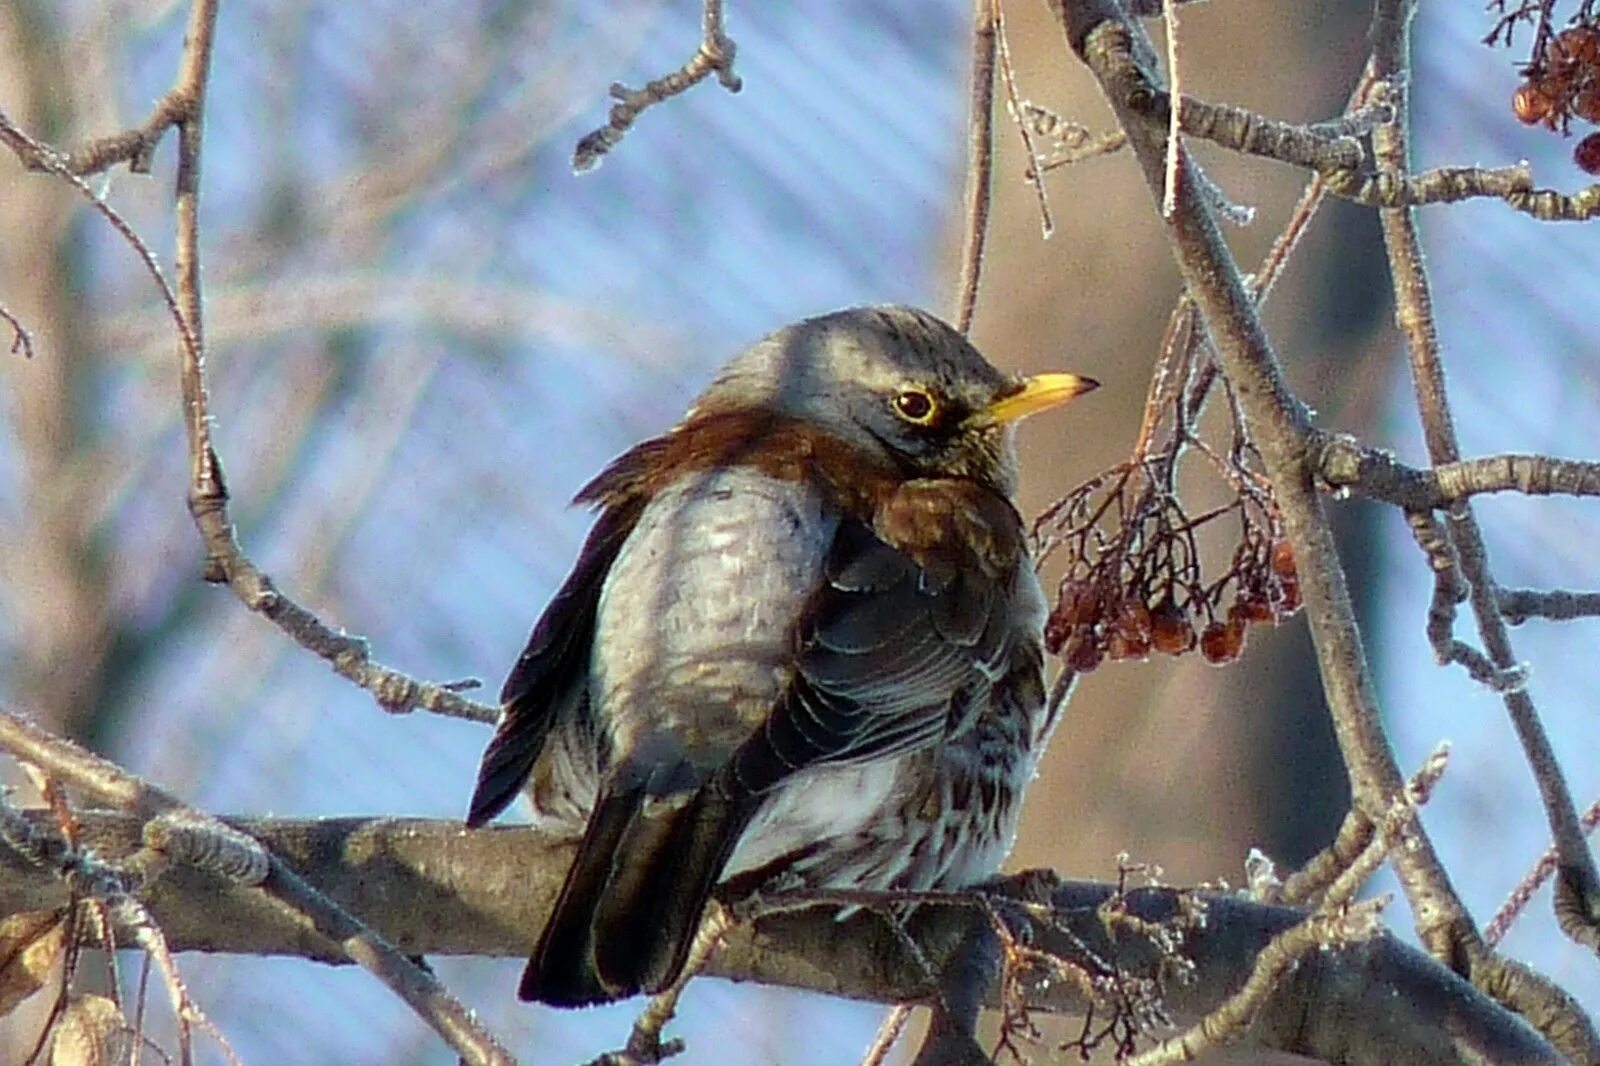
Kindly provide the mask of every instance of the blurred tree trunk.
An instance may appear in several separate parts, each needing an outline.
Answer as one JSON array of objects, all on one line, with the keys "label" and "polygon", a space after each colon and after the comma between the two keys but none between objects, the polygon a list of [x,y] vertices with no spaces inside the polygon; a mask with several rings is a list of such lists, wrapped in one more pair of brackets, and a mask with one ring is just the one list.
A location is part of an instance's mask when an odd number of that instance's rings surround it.
[{"label": "blurred tree trunk", "polygon": [[[63,181],[40,180],[8,157],[0,172],[0,232],[27,237],[0,242],[0,297],[34,337],[35,358],[5,357],[7,424],[15,442],[16,508],[0,517],[0,578],[11,635],[7,649],[8,697],[54,729],[79,738],[91,732],[112,632],[105,561],[93,542],[95,513],[84,490],[98,475],[89,459],[94,433],[86,390],[95,356],[86,343],[88,312],[73,300],[85,253],[71,239],[81,197]],[[0,5],[0,99],[21,128],[55,144],[71,144],[79,132],[73,116],[73,92],[62,92],[61,72],[68,67],[50,4],[26,0]]]}]

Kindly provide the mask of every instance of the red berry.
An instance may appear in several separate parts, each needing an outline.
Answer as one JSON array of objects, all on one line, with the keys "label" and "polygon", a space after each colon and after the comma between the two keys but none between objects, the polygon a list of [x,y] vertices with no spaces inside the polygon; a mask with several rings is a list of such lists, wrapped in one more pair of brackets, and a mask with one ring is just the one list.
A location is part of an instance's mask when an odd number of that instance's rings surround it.
[{"label": "red berry", "polygon": [[1132,642],[1149,645],[1151,630],[1151,614],[1142,598],[1130,596],[1123,599],[1118,605],[1112,624],[1112,631]]},{"label": "red berry", "polygon": [[1200,638],[1200,648],[1206,661],[1215,665],[1219,665],[1234,661],[1240,656],[1244,645],[1245,629],[1243,621],[1239,619],[1231,619],[1227,622],[1213,622],[1207,626]]},{"label": "red berry", "polygon": [[1058,600],[1058,611],[1066,622],[1074,626],[1091,625],[1097,621],[1101,613],[1101,595],[1097,586],[1087,581],[1076,579],[1066,579],[1061,585]]},{"label": "red berry", "polygon": [[1229,610],[1229,620],[1237,617],[1247,623],[1275,622],[1277,620],[1268,596],[1264,590],[1254,588],[1240,593],[1235,603]]},{"label": "red berry", "polygon": [[1270,557],[1270,568],[1276,576],[1283,578],[1296,576],[1296,571],[1293,551],[1287,540],[1279,540],[1273,545]]},{"label": "red berry", "polygon": [[1554,99],[1536,83],[1530,80],[1522,84],[1513,95],[1512,109],[1517,119],[1524,124],[1533,125],[1545,120],[1554,110]]},{"label": "red berry", "polygon": [[1187,613],[1170,599],[1164,601],[1151,612],[1151,643],[1156,650],[1169,655],[1181,655],[1194,648],[1196,641],[1196,634]]},{"label": "red berry", "polygon": [[1600,123],[1600,76],[1596,76],[1591,82],[1578,92],[1573,101],[1572,108],[1574,114],[1592,123]]},{"label": "red berry", "polygon": [[1590,26],[1578,25],[1559,32],[1551,43],[1548,54],[1553,63],[1571,62],[1588,67],[1600,63],[1600,31]]},{"label": "red berry", "polygon": [[1600,176],[1600,132],[1588,134],[1575,148],[1573,155],[1575,163],[1588,174]]},{"label": "red berry", "polygon": [[1106,650],[1108,658],[1112,660],[1147,659],[1151,649],[1151,642],[1148,638],[1141,640],[1131,638],[1120,631],[1113,629],[1109,636]]},{"label": "red berry", "polygon": [[1067,644],[1062,657],[1068,667],[1080,673],[1089,673],[1099,666],[1104,656],[1104,650],[1090,629],[1083,629],[1075,633],[1073,639]]},{"label": "red berry", "polygon": [[1058,654],[1075,627],[1065,621],[1059,610],[1052,612],[1047,619],[1044,630],[1044,643],[1047,651],[1052,655]]}]

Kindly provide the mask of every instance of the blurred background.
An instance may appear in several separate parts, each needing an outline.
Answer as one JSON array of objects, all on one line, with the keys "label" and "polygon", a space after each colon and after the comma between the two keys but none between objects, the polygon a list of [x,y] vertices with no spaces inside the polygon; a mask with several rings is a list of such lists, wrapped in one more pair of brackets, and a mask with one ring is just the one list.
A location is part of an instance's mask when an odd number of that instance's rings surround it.
[{"label": "blurred background", "polygon": [[[391,0],[236,0],[221,9],[206,131],[203,214],[211,385],[218,437],[246,550],[299,601],[371,640],[377,658],[426,679],[483,678],[491,696],[575,555],[589,519],[565,502],[613,454],[672,423],[719,363],[779,323],[845,305],[888,300],[951,308],[963,162],[969,5],[961,0],[729,2],[744,92],[733,97],[709,82],[646,115],[596,174],[572,176],[574,141],[604,120],[612,80],[634,85],[678,67],[699,41],[696,1],[398,3]],[[392,718],[219,589],[199,583],[200,550],[184,504],[185,466],[171,325],[130,250],[62,183],[29,174],[0,157],[0,300],[34,332],[36,357],[0,357],[0,698],[217,813],[461,815],[487,730],[422,714]],[[1014,864],[1106,879],[1123,851],[1179,882],[1240,879],[1249,846],[1294,865],[1328,842],[1347,799],[1301,620],[1253,638],[1242,664],[1217,671],[1192,658],[1104,666],[1083,682],[1030,797]],[[1093,399],[1024,430],[1028,514],[1128,453],[1177,278],[1131,158],[1105,158],[1050,175],[1056,234],[1044,241],[1015,132],[1001,114],[992,248],[973,337],[994,362],[1017,369],[1072,368],[1107,383]],[[1423,212],[1463,449],[1599,453],[1600,327],[1592,307],[1600,250],[1593,226],[1551,227],[1487,203]],[[1484,922],[1548,843],[1533,786],[1496,698],[1434,664],[1423,633],[1428,577],[1397,514],[1353,503],[1338,508],[1347,559],[1399,757],[1408,770],[1447,737],[1455,756],[1426,818],[1475,916]],[[1293,381],[1323,422],[1425,462],[1391,310],[1376,224],[1365,211],[1327,206],[1274,297],[1268,320]],[[27,130],[62,147],[139,122],[173,80],[188,6],[171,0],[13,0],[0,6],[0,106]],[[200,1002],[248,1063],[447,1063],[439,1041],[367,974],[292,961],[186,956],[181,966]],[[1364,5],[1231,0],[1189,8],[1183,24],[1188,89],[1298,122],[1335,114],[1366,59]],[[1570,142],[1511,120],[1515,56],[1478,45],[1489,24],[1476,7],[1428,4],[1417,23],[1417,164],[1532,162],[1541,184],[1578,187]],[[676,1024],[694,1062],[853,1063],[878,1025],[880,1008],[697,981]],[[567,1015],[514,1003],[517,961],[433,959],[441,974],[527,1062],[577,1063],[623,1041],[637,1004]],[[1581,808],[1600,793],[1595,625],[1533,623],[1515,635]],[[1481,503],[1497,575],[1507,585],[1594,587],[1595,508],[1506,498]],[[1099,129],[1110,116],[1039,3],[1006,9],[1022,96]],[[1214,176],[1259,219],[1230,235],[1244,265],[1258,263],[1302,184],[1289,168],[1200,149]],[[92,180],[170,263],[172,138],[147,178],[119,172]],[[1507,945],[1600,1010],[1600,973],[1555,931],[1545,891]],[[7,1050],[30,1045],[46,1004],[0,1031]]]}]

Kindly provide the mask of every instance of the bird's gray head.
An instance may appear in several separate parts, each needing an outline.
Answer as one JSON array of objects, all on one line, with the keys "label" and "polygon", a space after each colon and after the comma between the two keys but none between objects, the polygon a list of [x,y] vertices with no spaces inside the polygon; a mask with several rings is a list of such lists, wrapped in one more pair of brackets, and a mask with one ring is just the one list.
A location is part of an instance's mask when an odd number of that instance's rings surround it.
[{"label": "bird's gray head", "polygon": [[1091,380],[1067,374],[1048,374],[1029,379],[995,369],[958,331],[924,311],[904,306],[876,306],[850,309],[802,321],[770,335],[728,363],[699,398],[689,416],[732,408],[763,407],[816,423],[846,439],[886,455],[916,475],[977,477],[1009,493],[1015,486],[1015,456],[1009,429],[1019,417],[1064,401],[1095,387]]}]

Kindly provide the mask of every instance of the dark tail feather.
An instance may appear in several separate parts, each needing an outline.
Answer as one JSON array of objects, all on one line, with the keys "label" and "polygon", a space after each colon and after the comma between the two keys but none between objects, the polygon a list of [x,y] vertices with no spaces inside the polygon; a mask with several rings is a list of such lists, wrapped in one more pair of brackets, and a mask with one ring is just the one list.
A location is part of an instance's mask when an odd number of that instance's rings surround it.
[{"label": "dark tail feather", "polygon": [[478,828],[490,821],[513,801],[529,776],[542,750],[554,719],[552,714],[530,714],[520,703],[513,701],[506,708],[481,761],[476,786],[470,803],[466,823],[469,828]]},{"label": "dark tail feather", "polygon": [[613,862],[619,857],[618,846],[643,805],[644,793],[638,790],[602,797],[591,815],[575,858],[519,986],[519,998],[565,1007],[583,1006],[620,998],[604,986],[594,964],[594,916],[613,873]]},{"label": "dark tail feather", "polygon": [[681,972],[708,900],[756,804],[729,798],[712,784],[687,797],[647,799],[642,789],[604,797],[596,808],[554,910],[523,977],[518,996],[559,1006],[583,1006],[663,989]]}]

